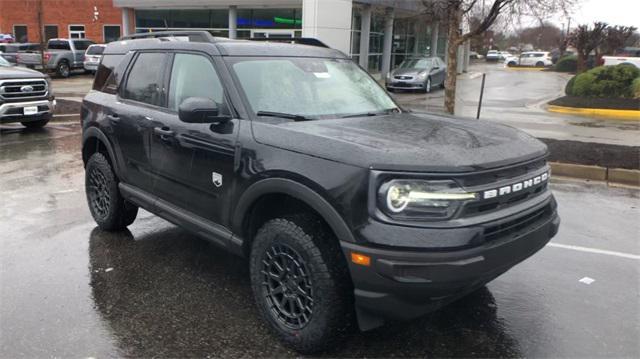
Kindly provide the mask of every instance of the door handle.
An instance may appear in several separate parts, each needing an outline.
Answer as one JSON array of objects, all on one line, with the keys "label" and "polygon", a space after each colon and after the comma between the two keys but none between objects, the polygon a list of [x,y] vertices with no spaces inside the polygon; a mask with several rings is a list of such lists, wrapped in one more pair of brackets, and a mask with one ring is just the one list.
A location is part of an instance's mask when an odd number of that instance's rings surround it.
[{"label": "door handle", "polygon": [[108,117],[107,118],[113,122],[117,123],[118,122],[120,121],[120,117],[116,114],[110,114],[106,116]]},{"label": "door handle", "polygon": [[154,132],[157,136],[158,135],[164,140],[169,139],[167,138],[172,137],[174,136],[174,132],[169,129],[169,127],[156,127],[154,128]]}]

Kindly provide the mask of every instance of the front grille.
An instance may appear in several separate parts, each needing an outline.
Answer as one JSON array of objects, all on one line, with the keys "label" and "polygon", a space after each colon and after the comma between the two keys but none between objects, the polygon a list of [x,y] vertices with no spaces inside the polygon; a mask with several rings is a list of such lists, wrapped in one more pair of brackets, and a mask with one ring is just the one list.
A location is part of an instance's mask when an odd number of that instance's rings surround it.
[{"label": "front grille", "polygon": [[414,78],[411,76],[407,76],[397,75],[399,76],[394,76],[395,79],[404,80],[410,80]]},{"label": "front grille", "polygon": [[490,199],[479,200],[471,202],[464,206],[461,216],[464,217],[469,217],[482,214],[486,212],[498,210],[529,200],[546,191],[548,187],[548,182],[543,182],[541,184],[521,190],[517,192],[502,196]]},{"label": "front grille", "polygon": [[12,102],[20,100],[28,101],[41,98],[46,96],[48,92],[47,82],[42,79],[35,79],[31,80],[0,80],[0,98]]},{"label": "front grille", "polygon": [[552,215],[552,208],[550,204],[544,207],[525,215],[504,223],[486,228],[484,232],[484,237],[487,242],[502,238],[507,237],[530,228],[533,228],[537,225],[547,220]]}]

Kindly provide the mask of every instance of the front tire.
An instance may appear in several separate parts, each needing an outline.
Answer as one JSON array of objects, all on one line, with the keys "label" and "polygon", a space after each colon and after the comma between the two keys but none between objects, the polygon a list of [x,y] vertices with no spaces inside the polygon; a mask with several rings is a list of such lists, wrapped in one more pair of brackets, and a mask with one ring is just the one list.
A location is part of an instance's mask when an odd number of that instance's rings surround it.
[{"label": "front tire", "polygon": [[542,67],[546,66],[543,64],[545,63],[540,61],[536,63],[536,67]]},{"label": "front tire", "polygon": [[296,217],[279,218],[268,221],[261,227],[253,242],[250,258],[251,285],[258,310],[274,334],[287,346],[302,353],[311,353],[324,350],[336,344],[353,325],[353,304],[351,283],[344,257],[339,247],[338,241],[325,227],[324,223],[312,216],[301,215]]},{"label": "front tire", "polygon": [[432,78],[428,77],[426,82],[425,85],[425,93],[430,93],[432,89],[431,86],[431,79]]},{"label": "front tire", "polygon": [[125,200],[121,195],[118,188],[118,181],[110,165],[105,156],[101,153],[94,153],[88,161],[85,170],[85,190],[90,211],[94,219],[100,228],[107,231],[115,231],[124,229],[134,221],[137,215],[138,207]]}]

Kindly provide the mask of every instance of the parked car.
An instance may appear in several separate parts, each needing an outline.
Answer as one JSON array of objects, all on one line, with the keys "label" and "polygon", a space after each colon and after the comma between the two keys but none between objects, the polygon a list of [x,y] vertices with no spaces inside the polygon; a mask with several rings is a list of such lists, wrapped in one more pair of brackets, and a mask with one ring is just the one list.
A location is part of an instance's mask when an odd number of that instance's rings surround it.
[{"label": "parked car", "polygon": [[84,70],[94,73],[96,72],[99,64],[102,57],[102,54],[106,46],[102,44],[95,44],[88,47],[85,53],[84,58]]},{"label": "parked car", "polygon": [[634,47],[628,47],[617,50],[614,56],[603,56],[604,65],[606,66],[622,64],[630,64],[640,68],[640,48]]},{"label": "parked car", "polygon": [[385,83],[387,90],[391,91],[398,90],[419,90],[429,93],[436,86],[444,87],[446,72],[446,65],[439,57],[420,57],[418,58],[410,58],[405,60],[394,70],[388,73]]},{"label": "parked car", "polygon": [[483,59],[484,57],[482,55],[475,51],[470,51],[469,56],[470,59]]},{"label": "parked car", "polygon": [[[257,310],[271,330],[288,346],[305,353],[329,348],[346,335],[355,315],[361,330],[369,330],[395,319],[407,320],[426,314],[479,288],[544,247],[557,232],[560,222],[549,184],[548,149],[542,142],[516,129],[490,122],[403,111],[371,76],[340,51],[321,47],[213,38],[208,32],[190,31],[132,35],[107,45],[92,88],[82,103],[82,151],[88,207],[99,228],[108,231],[121,230],[135,221],[140,206],[235,254],[248,258],[249,276]],[[169,36],[180,36],[194,41],[162,41]]]},{"label": "parked car", "polygon": [[500,60],[501,54],[498,50],[489,50],[486,55],[485,58],[487,62],[496,62]]},{"label": "parked car", "polygon": [[[90,45],[95,43],[86,39],[68,39],[56,38],[48,40],[44,55],[45,59],[45,70],[53,72],[62,77],[66,77],[70,76],[72,70],[77,69],[84,69],[83,61],[85,52]],[[18,63],[31,68],[41,69],[42,65],[41,57],[40,53],[25,53],[18,56]]]},{"label": "parked car", "polygon": [[17,59],[20,52],[39,51],[39,44],[31,43],[8,43],[4,44],[0,43],[0,55],[6,60],[12,64],[17,64]]},{"label": "parked car", "polygon": [[0,123],[20,122],[25,126],[29,128],[35,128],[45,126],[52,116],[55,106],[55,100],[51,90],[51,86],[49,77],[37,71],[12,65],[0,55]]},{"label": "parked car", "polygon": [[519,56],[515,55],[511,55],[505,58],[504,62],[506,66],[527,66],[544,67],[553,65],[552,57],[550,52],[542,52],[535,51],[531,52],[522,52]]}]

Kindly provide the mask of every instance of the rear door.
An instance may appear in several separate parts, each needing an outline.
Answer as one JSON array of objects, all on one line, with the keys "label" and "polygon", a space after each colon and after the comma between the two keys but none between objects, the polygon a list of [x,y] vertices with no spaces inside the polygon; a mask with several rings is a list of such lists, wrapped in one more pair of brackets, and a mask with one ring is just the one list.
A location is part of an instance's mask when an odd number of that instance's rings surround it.
[{"label": "rear door", "polygon": [[151,158],[154,180],[159,184],[155,188],[158,197],[204,218],[223,225],[228,222],[228,196],[234,183],[234,163],[235,145],[240,123],[237,119],[221,124],[199,124],[182,122],[178,115],[178,108],[185,99],[192,97],[208,98],[214,100],[223,114],[229,108],[222,83],[211,57],[205,54],[192,52],[174,53],[167,82],[168,87],[167,112],[153,119],[154,127],[151,139]]},{"label": "rear door", "polygon": [[108,116],[122,152],[127,180],[130,184],[151,192],[155,184],[151,181],[150,166],[150,138],[153,127],[152,120],[163,112],[166,101],[163,83],[166,65],[167,54],[162,52],[141,52],[136,55],[128,70],[124,85],[120,86],[119,100],[110,110]]}]

